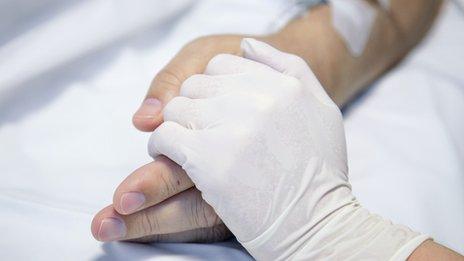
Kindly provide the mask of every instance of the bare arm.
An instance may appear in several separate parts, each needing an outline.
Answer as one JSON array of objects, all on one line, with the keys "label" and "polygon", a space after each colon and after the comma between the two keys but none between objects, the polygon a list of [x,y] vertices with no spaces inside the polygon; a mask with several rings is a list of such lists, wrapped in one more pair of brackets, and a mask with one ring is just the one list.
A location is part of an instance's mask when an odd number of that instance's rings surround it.
[{"label": "bare arm", "polygon": [[412,0],[408,1],[392,0],[388,11],[381,8],[377,1],[368,1],[377,10],[377,17],[371,32],[369,40],[363,53],[360,57],[353,57],[347,49],[343,40],[332,26],[330,6],[324,5],[320,6],[309,11],[309,15],[294,20],[279,32],[266,38],[268,42],[285,51],[297,54],[305,59],[319,78],[328,92],[338,105],[344,105],[360,90],[378,77],[402,58],[422,39],[432,24],[439,11],[442,1],[436,0]]},{"label": "bare arm", "polygon": [[464,261],[464,256],[461,255],[455,252],[454,251],[434,242],[435,241],[428,240],[423,243],[412,253],[408,259],[408,261],[429,261],[438,260],[459,261]]}]

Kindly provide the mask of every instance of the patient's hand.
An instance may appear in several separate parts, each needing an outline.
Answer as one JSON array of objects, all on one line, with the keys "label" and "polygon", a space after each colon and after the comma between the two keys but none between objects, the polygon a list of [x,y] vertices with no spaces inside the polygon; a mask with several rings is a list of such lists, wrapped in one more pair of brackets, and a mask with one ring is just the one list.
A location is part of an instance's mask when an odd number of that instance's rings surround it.
[{"label": "patient's hand", "polygon": [[[158,162],[152,162],[138,169],[120,184],[114,195],[113,205],[107,207],[100,211],[95,217],[92,224],[92,233],[98,240],[105,241],[127,239],[144,242],[162,241],[183,242],[196,242],[219,241],[228,238],[231,234],[210,206],[202,199],[200,194],[183,170],[176,164],[166,158]],[[178,95],[181,84],[185,79],[194,74],[202,73],[210,59],[220,53],[241,54],[240,43],[243,36],[235,35],[218,35],[199,38],[186,45],[155,77],[149,89],[145,100],[133,118],[133,124],[141,131],[152,131],[163,122],[161,110],[172,98]],[[145,203],[139,207],[135,207],[145,196]],[[141,192],[142,194],[134,193],[123,195],[127,192]]]},{"label": "patient's hand", "polygon": [[240,41],[245,36],[233,35],[218,35],[216,36],[208,36],[199,38],[191,42],[182,48],[176,56],[156,75],[151,84],[145,99],[141,106],[133,117],[133,123],[135,127],[142,131],[152,131],[163,122],[161,110],[171,99],[179,94],[180,87],[183,81],[192,75],[202,73],[211,58],[220,53],[226,53],[240,55]]},{"label": "patient's hand", "polygon": [[[201,198],[200,193],[179,166],[167,159],[160,162],[153,162],[138,169],[125,180],[117,189],[114,196],[113,204],[100,211],[93,220],[92,232],[97,239],[104,241],[127,239],[146,242],[158,241],[191,242],[219,241],[228,238],[231,234],[211,207]],[[184,80],[193,75],[203,73],[209,61],[218,54],[223,53],[241,55],[240,43],[244,35],[217,35],[198,38],[185,46],[154,78],[149,89],[145,100],[133,117],[133,124],[141,131],[152,131],[163,122],[162,109],[170,100],[179,94],[180,87]],[[144,197],[134,193],[130,194],[133,198],[122,195],[126,192],[137,192],[141,192],[147,200],[142,207],[130,210],[123,210],[123,205],[129,205],[130,200],[133,206]],[[283,48],[282,39],[278,35],[270,35],[255,38],[266,42],[270,42]],[[117,232],[124,235],[116,236]],[[111,217],[115,219],[103,219]],[[109,222],[114,220],[115,224]]]},{"label": "patient's hand", "polygon": [[160,157],[156,161],[143,166],[135,171],[124,180],[116,190],[114,195],[113,204],[100,211],[95,217],[92,223],[92,232],[95,238],[101,241],[126,240],[141,242],[207,242],[223,240],[232,235],[211,207],[203,200],[199,191],[193,187],[193,183],[183,170],[176,164],[164,157]]}]

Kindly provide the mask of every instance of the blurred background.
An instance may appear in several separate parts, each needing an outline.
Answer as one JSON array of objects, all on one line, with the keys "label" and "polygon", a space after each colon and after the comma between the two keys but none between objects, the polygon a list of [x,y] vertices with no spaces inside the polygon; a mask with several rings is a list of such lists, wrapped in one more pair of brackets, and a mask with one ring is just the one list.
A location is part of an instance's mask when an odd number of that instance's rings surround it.
[{"label": "blurred background", "polygon": [[[96,0],[76,1],[42,0],[0,0],[0,231],[0,249],[5,260],[32,259],[128,259],[173,258],[177,259],[220,258],[224,260],[250,259],[234,242],[212,244],[167,244],[145,245],[115,243],[102,245],[91,237],[90,226],[92,215],[111,202],[114,189],[135,168],[150,161],[146,148],[148,134],[141,133],[132,126],[131,117],[142,100],[153,77],[183,45],[199,36],[222,33],[263,34],[275,31],[283,14],[294,2],[285,0],[180,0],[162,1]],[[436,23],[427,37],[405,60],[379,80],[344,111],[351,179],[355,195],[371,210],[430,235],[438,241],[464,253],[464,13],[457,1],[446,3]]]}]

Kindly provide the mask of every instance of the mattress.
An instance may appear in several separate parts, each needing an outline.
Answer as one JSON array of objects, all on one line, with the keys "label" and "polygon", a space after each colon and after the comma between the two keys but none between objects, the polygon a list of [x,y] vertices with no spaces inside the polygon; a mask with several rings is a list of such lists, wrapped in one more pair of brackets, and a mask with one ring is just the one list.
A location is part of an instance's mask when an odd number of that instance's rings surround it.
[{"label": "mattress", "polygon": [[[154,74],[188,41],[203,35],[221,33],[263,34],[275,30],[275,20],[288,8],[289,0],[210,0],[140,1],[116,0],[60,1],[56,0],[20,1],[2,0],[0,4],[0,169],[2,180],[0,184],[0,247],[3,260],[47,260],[54,259],[77,260],[125,260],[129,259],[184,260],[214,259],[229,260],[251,260],[250,256],[234,241],[211,244],[155,244],[101,243],[94,240],[90,232],[90,223],[94,213],[111,202],[114,189],[124,177],[140,165],[150,161],[146,151],[147,134],[139,132],[131,125],[131,117],[141,101]],[[406,60],[379,80],[344,111],[351,179],[355,194],[363,204],[375,212],[429,234],[442,243],[464,253],[464,215],[464,53],[464,16],[454,4],[447,4],[430,35]]]}]

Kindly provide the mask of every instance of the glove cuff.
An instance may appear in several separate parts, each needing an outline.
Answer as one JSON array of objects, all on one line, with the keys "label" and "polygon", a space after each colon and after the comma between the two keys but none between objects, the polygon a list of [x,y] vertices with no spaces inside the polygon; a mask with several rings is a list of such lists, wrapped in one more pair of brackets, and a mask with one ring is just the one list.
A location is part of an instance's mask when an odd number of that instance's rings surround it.
[{"label": "glove cuff", "polygon": [[[353,197],[350,201],[317,222],[303,223],[303,219],[297,218],[280,222],[286,226],[274,225],[263,234],[254,240],[241,244],[258,260],[386,260],[404,260],[422,243],[430,237],[413,231],[407,227],[394,224],[390,221],[379,216],[371,213],[360,205]],[[296,231],[284,231],[280,228],[289,227],[291,223],[301,225]]]},{"label": "glove cuff", "polygon": [[344,207],[332,215],[322,229],[309,238],[305,245],[291,258],[297,260],[384,260],[406,260],[409,255],[422,243],[430,237],[413,231],[409,228],[405,226],[394,224],[390,221],[379,216],[371,213],[357,203],[353,203]]}]

